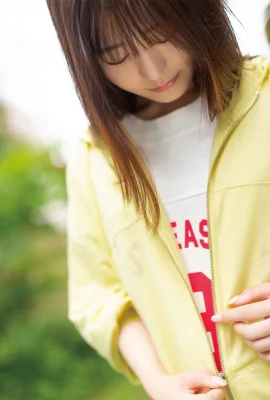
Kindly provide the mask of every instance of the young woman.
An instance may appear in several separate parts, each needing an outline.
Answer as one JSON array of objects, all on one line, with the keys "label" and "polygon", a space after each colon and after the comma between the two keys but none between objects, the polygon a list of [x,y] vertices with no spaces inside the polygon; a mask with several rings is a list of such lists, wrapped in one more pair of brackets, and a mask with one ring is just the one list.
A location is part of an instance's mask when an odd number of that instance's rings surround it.
[{"label": "young woman", "polygon": [[223,399],[246,400],[268,400],[270,395],[270,71],[270,62],[261,58],[248,59],[242,56],[228,17],[226,0],[46,0],[80,98],[91,125],[86,134],[75,147],[69,164],[67,177],[69,200],[68,227],[69,287],[69,315],[86,341],[111,363],[114,368],[141,384],[153,400]]}]

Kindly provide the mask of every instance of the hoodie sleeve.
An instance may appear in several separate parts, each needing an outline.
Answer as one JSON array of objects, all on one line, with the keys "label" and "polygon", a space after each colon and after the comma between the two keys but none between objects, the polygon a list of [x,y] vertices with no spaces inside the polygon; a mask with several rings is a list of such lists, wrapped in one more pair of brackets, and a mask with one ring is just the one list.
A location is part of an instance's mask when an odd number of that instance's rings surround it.
[{"label": "hoodie sleeve", "polygon": [[67,224],[68,242],[68,300],[69,318],[74,324],[84,339],[104,358],[108,361],[115,370],[125,375],[133,383],[138,383],[138,379],[125,361],[118,349],[119,326],[125,323],[125,319],[138,318],[130,299],[115,271],[109,247],[102,224],[89,171],[89,145],[80,140],[73,149],[68,163],[67,172],[68,210]]}]

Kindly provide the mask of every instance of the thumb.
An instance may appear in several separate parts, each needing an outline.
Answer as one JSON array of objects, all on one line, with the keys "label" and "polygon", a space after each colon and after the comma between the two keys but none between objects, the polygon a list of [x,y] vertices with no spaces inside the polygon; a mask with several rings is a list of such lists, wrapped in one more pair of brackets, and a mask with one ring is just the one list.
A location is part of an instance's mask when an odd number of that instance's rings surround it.
[{"label": "thumb", "polygon": [[189,372],[180,374],[181,386],[186,389],[189,390],[197,390],[201,388],[207,388],[212,389],[224,387],[227,385],[227,382],[221,378],[217,376],[214,376],[210,373],[206,371],[198,371],[194,372]]}]

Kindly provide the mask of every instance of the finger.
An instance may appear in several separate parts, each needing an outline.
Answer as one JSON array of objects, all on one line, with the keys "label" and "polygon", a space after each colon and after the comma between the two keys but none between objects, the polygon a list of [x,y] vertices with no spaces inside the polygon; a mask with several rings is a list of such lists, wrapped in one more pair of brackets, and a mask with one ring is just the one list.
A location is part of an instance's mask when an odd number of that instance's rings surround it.
[{"label": "finger", "polygon": [[266,301],[261,301],[257,303],[254,303],[223,311],[213,316],[212,319],[213,322],[222,323],[231,322],[250,321],[260,319],[269,316],[270,310],[270,300],[264,300]]},{"label": "finger", "polygon": [[199,390],[195,393],[200,394],[205,394],[209,392],[209,390],[213,390],[208,388],[207,388],[203,388]]},{"label": "finger", "polygon": [[227,382],[223,379],[217,376],[212,376],[211,378],[207,378],[203,381],[202,382],[201,387],[211,389],[219,389],[219,388],[227,386]]},{"label": "finger", "polygon": [[228,304],[231,305],[242,305],[258,301],[266,300],[270,298],[270,283],[267,283],[249,288],[243,292],[240,296],[237,296],[231,299]]},{"label": "finger", "polygon": [[223,390],[219,389],[214,389],[216,390],[212,390],[205,395],[206,396],[205,399],[210,400],[224,400],[224,394]]},{"label": "finger", "polygon": [[190,390],[197,390],[203,388],[213,389],[216,388],[225,387],[227,384],[227,382],[221,378],[217,376],[213,376],[210,372],[206,371],[197,371],[195,372],[189,372],[181,374],[181,378],[180,382],[182,381],[181,385],[183,389]]},{"label": "finger", "polygon": [[224,394],[222,390],[218,389],[212,389],[214,390],[210,390],[207,394],[198,394],[192,395],[194,394],[189,395],[185,395],[183,396],[183,400],[224,400]]},{"label": "finger", "polygon": [[181,398],[181,399],[186,400],[207,400],[206,395],[204,394],[184,394]]},{"label": "finger", "polygon": [[250,341],[254,341],[265,337],[270,336],[270,319],[265,319],[265,320],[257,322],[255,322],[251,324],[246,324],[241,322],[237,323],[234,324],[234,328],[235,332],[241,336],[246,340]]},{"label": "finger", "polygon": [[265,361],[269,362],[270,364],[270,350],[269,352],[263,353],[259,353],[260,358],[264,360]]},{"label": "finger", "polygon": [[270,351],[270,336],[267,337],[262,339],[261,339],[253,341],[246,341],[246,342],[250,348],[251,347],[254,350],[259,353],[264,353]]}]

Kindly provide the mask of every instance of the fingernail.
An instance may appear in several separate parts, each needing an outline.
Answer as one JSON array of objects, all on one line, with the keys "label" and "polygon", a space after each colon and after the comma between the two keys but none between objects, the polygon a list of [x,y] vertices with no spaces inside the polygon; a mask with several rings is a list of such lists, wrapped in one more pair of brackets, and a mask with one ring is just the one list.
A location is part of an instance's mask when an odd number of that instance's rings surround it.
[{"label": "fingernail", "polygon": [[213,316],[212,316],[211,320],[214,322],[221,322],[222,320],[222,315],[221,314],[217,314]]},{"label": "fingernail", "polygon": [[231,299],[228,303],[228,305],[231,305],[236,304],[240,302],[250,301],[249,300],[251,299],[249,298],[251,297],[247,296],[239,295],[241,296],[237,296]]},{"label": "fingernail", "polygon": [[221,378],[216,376],[212,377],[211,378],[212,382],[213,382],[218,385],[221,386],[227,386],[227,382]]}]

